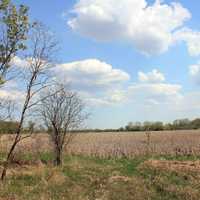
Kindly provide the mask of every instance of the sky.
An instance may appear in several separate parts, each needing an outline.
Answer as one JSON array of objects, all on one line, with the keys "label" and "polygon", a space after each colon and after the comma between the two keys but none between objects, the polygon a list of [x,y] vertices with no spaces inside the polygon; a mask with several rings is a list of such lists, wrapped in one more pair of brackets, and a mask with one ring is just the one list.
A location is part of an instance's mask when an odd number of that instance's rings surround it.
[{"label": "sky", "polygon": [[[47,25],[54,34],[59,42],[60,49],[58,55],[57,63],[55,69],[55,76],[61,82],[66,83],[70,82],[73,90],[77,91],[86,104],[91,115],[87,123],[87,128],[118,128],[125,125],[131,121],[160,121],[169,122],[181,118],[195,118],[200,117],[200,27],[199,19],[200,17],[200,2],[188,0],[101,0],[25,0],[13,0],[14,3],[27,5],[30,9],[30,16],[32,20],[38,20]],[[18,91],[14,91],[14,89],[7,89],[6,93],[11,93],[15,96]]]}]

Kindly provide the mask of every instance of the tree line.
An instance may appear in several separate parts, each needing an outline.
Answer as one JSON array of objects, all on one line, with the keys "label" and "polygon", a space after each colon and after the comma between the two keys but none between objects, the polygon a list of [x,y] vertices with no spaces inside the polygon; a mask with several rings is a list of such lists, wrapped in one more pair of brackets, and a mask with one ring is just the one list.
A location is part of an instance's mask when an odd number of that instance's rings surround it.
[{"label": "tree line", "polygon": [[129,122],[125,127],[121,127],[117,129],[92,129],[76,130],[76,132],[86,133],[91,132],[89,133],[108,132],[126,132],[131,131],[129,132],[155,131],[174,130],[191,130],[200,129],[200,118],[197,118],[193,120],[190,120],[186,118],[187,119],[177,119],[170,123],[166,123],[159,121],[152,122],[148,121],[143,122]]},{"label": "tree line", "polygon": [[200,129],[200,118],[197,118],[193,120],[185,119],[179,119],[175,120],[171,123],[164,123],[159,121],[153,122],[151,122],[147,121],[142,123],[140,122],[130,122],[124,127],[120,128],[121,131],[145,131],[149,130],[150,131],[155,131],[172,130],[187,130]]},{"label": "tree line", "polygon": [[[185,119],[179,119],[175,120],[171,123],[164,123],[159,121],[153,122],[145,121],[147,122],[129,122],[125,127],[121,127],[117,129],[78,129],[72,130],[72,132],[77,133],[85,133],[116,132],[126,132],[130,131],[134,132],[147,131],[154,131],[175,130],[191,130],[200,129],[200,118],[197,118],[193,120]],[[23,128],[23,133],[26,134],[30,132],[31,129],[35,132],[33,133],[49,133],[53,130],[51,126],[46,128],[45,126],[40,124],[38,126],[35,122],[29,121]],[[0,134],[15,134],[16,129],[19,124],[19,122],[13,121],[5,121],[1,120],[0,123]]]}]

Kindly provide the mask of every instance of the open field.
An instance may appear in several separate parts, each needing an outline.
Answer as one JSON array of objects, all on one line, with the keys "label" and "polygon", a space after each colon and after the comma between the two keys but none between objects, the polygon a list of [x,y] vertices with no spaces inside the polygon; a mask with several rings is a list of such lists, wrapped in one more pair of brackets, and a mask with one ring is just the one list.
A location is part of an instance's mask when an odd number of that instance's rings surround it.
[{"label": "open field", "polygon": [[[63,157],[64,162],[62,166],[58,167],[54,167],[52,162],[53,158],[51,143],[47,135],[43,134],[34,135],[33,137],[23,141],[18,148],[14,159],[8,170],[7,176],[5,182],[0,184],[0,200],[200,200],[200,131],[165,131],[163,132],[154,132],[149,137],[144,133],[95,133],[77,134],[73,141],[67,148]],[[1,136],[0,151],[0,173],[7,149],[13,136],[9,135]]]},{"label": "open field", "polygon": [[63,166],[55,168],[50,164],[44,164],[50,159],[50,155],[44,153],[41,157],[42,162],[33,162],[32,157],[27,155],[23,158],[26,163],[22,166],[13,165],[9,170],[7,178],[4,184],[0,184],[0,199],[3,200],[200,200],[200,161],[191,157],[183,157],[179,156],[179,161],[173,161],[178,157],[169,159],[165,157],[139,157],[132,159],[103,159],[79,156],[65,156]]},{"label": "open field", "polygon": [[[103,158],[116,157],[124,157],[131,158],[140,155],[144,155],[148,154],[153,155],[200,155],[200,130],[188,130],[186,131],[172,131],[152,132],[149,137],[144,133],[140,132],[118,133],[88,133],[76,134],[70,145],[68,145],[65,152],[70,155],[74,155],[95,156]],[[51,143],[49,140],[48,135],[44,134],[37,134],[28,139],[24,140],[19,146],[18,151],[36,152],[45,152],[51,150]],[[5,151],[10,144],[12,137],[11,135],[5,135],[0,137],[0,147],[1,151]]]}]

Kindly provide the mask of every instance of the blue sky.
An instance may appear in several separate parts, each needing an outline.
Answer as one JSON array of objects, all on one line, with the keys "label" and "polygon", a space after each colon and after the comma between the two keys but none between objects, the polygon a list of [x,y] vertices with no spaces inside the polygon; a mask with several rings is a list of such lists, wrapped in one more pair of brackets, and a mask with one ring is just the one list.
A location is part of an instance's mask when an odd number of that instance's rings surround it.
[{"label": "blue sky", "polygon": [[177,118],[191,118],[200,117],[200,93],[199,89],[200,83],[200,26],[199,21],[200,15],[199,11],[200,7],[200,1],[182,0],[173,1],[169,0],[158,1],[134,0],[112,0],[58,0],[54,1],[44,0],[40,1],[36,0],[13,0],[17,4],[24,4],[29,6],[31,19],[35,20],[39,20],[45,24],[55,33],[56,37],[60,43],[61,49],[58,55],[58,66],[56,70],[56,76],[61,81],[71,81],[72,88],[78,91],[88,105],[92,114],[87,123],[87,127],[92,128],[116,128],[124,125],[130,121],[153,121],[157,120],[168,121],[172,121]]}]

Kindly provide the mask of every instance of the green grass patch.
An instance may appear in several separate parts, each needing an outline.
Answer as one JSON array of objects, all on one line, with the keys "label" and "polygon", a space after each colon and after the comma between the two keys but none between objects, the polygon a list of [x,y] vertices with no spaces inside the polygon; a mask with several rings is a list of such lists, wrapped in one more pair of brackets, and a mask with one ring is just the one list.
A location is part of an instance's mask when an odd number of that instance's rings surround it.
[{"label": "green grass patch", "polygon": [[54,158],[54,157],[53,153],[49,152],[42,152],[44,153],[39,153],[39,159],[44,163],[48,163],[53,162]]}]

